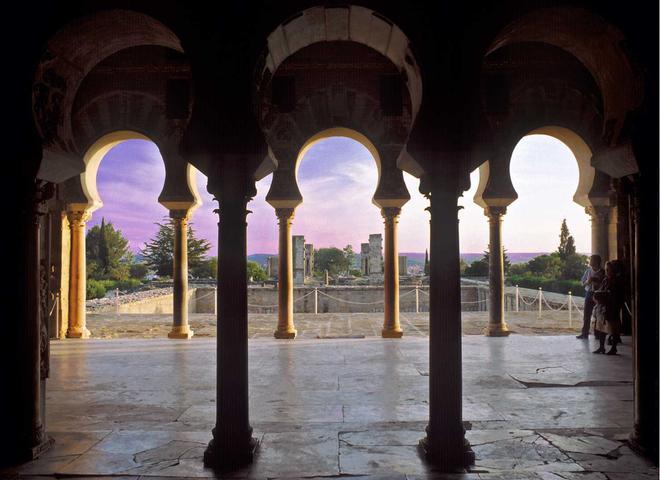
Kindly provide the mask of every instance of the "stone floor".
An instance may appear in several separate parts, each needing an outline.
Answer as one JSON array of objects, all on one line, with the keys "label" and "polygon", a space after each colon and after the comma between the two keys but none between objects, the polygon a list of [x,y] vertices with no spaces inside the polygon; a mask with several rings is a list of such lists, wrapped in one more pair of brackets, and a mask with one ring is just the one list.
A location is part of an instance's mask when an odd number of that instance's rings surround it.
[{"label": "stone floor", "polygon": [[[380,336],[383,320],[383,312],[353,313],[295,314],[294,319],[299,338],[359,337]],[[165,338],[171,328],[172,314],[137,314],[87,313],[87,325],[95,338]],[[572,334],[579,333],[582,323],[581,315],[577,312],[573,312],[573,320],[569,322],[568,311],[555,312],[546,310],[542,312],[542,317],[538,319],[538,313],[534,311],[520,312],[506,312],[506,321],[513,332],[525,335],[541,335]],[[250,314],[248,328],[249,338],[272,338],[277,321],[277,316],[273,314]],[[414,313],[402,312],[399,317],[405,336],[428,337],[428,313]],[[189,322],[197,337],[216,337],[216,315],[206,314],[191,314]],[[463,333],[467,335],[481,335],[488,321],[488,312],[462,312]]]},{"label": "stone floor", "polygon": [[[421,337],[387,341],[379,338],[278,341],[262,338],[249,341],[251,421],[261,445],[252,467],[224,475],[228,478],[316,478],[362,476],[395,479],[502,479],[587,480],[658,479],[658,470],[629,450],[625,440],[632,424],[631,352],[628,345],[621,346],[619,356],[592,355],[593,342],[580,341],[570,336],[511,336],[507,338],[463,337],[464,419],[472,424],[467,434],[476,454],[476,464],[465,474],[439,475],[419,457],[416,444],[422,436],[428,414],[427,394],[428,340]],[[147,340],[101,340],[52,342],[51,378],[48,383],[47,428],[57,443],[42,459],[1,473],[0,478],[103,478],[114,479],[215,477],[213,472],[202,467],[202,455],[214,423],[215,341],[200,338],[189,341]]]}]

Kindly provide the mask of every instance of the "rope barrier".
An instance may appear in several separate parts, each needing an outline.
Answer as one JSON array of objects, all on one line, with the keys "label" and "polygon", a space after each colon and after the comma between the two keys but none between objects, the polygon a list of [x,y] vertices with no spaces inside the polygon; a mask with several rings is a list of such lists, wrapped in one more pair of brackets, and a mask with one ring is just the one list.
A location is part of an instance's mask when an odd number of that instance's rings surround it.
[{"label": "rope barrier", "polygon": [[578,306],[575,302],[574,298],[571,299],[571,300],[573,303],[574,308],[578,311],[578,313],[582,314],[583,312],[583,310],[580,310]]},{"label": "rope barrier", "polygon": [[520,297],[519,297],[523,304],[528,305],[526,306],[531,306],[535,304],[538,299],[538,297],[534,298],[535,299],[531,301],[533,302],[526,302],[524,296],[520,295]]},{"label": "rope barrier", "polygon": [[489,301],[485,299],[483,300],[473,301],[469,302],[467,301],[463,302],[463,301],[459,303],[463,304],[475,304],[486,303]]},{"label": "rope barrier", "polygon": [[567,305],[567,302],[565,302],[558,308],[554,308],[549,304],[545,298],[543,298],[543,301],[549,310],[554,311],[560,311],[564,309]]},{"label": "rope barrier", "polygon": [[51,309],[48,315],[48,317],[52,316],[53,312],[54,311],[56,306],[58,302],[58,300],[56,300],[53,304]]}]

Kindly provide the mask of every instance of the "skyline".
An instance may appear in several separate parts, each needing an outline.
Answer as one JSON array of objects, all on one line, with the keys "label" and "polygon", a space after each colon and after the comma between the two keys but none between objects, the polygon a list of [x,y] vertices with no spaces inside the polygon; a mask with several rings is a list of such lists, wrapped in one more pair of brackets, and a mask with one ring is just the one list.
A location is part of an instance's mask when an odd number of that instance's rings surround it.
[{"label": "skyline", "polygon": [[[292,228],[292,235],[305,235],[306,243],[313,243],[316,248],[335,246],[341,248],[349,243],[358,252],[360,243],[367,242],[369,233],[383,233],[383,224],[379,209],[370,202],[377,183],[376,163],[364,146],[353,140],[340,137],[333,137],[314,144],[301,161],[298,173],[299,185],[304,201],[296,210]],[[524,137],[513,152],[511,163],[512,182],[520,197],[508,209],[503,221],[503,245],[510,252],[549,252],[557,249],[561,221],[565,217],[579,253],[590,253],[590,229],[588,215],[571,200],[579,179],[577,164],[569,148],[555,139],[541,134]],[[131,140],[114,147],[101,162],[98,177],[98,187],[104,206],[95,212],[87,227],[99,224],[103,216],[128,237],[131,250],[136,252],[157,232],[155,223],[167,217],[169,211],[156,202],[166,175],[157,145],[143,140]],[[424,252],[428,247],[429,217],[425,209],[429,203],[418,191],[419,181],[404,171],[404,179],[412,199],[403,207],[399,223],[399,252]],[[253,212],[248,217],[248,254],[277,252],[277,222],[274,209],[264,201],[273,175],[269,175],[256,183],[257,194],[247,207]],[[482,209],[472,201],[478,183],[478,169],[471,173],[471,186],[457,202],[464,207],[459,213],[460,245],[462,253],[477,253],[486,249],[488,241],[488,223]],[[208,239],[213,246],[209,254],[217,254],[217,215],[212,212],[217,205],[206,190],[206,177],[197,171],[196,180],[203,205],[194,212],[190,223],[198,236]]]}]

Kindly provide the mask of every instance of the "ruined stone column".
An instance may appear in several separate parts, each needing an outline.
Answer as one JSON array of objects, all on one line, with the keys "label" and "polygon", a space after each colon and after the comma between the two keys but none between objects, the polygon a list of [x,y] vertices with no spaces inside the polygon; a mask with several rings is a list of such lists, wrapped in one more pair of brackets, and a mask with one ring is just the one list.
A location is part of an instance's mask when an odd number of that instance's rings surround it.
[{"label": "ruined stone column", "polygon": [[188,226],[188,210],[170,210],[170,217],[172,220],[174,230],[173,269],[173,323],[171,331],[168,334],[168,338],[177,339],[190,339],[194,333],[190,328],[188,322],[188,255],[187,248]]},{"label": "ruined stone column", "polygon": [[591,223],[591,253],[600,255],[603,265],[609,258],[609,251],[608,242],[609,238],[608,225],[608,215],[610,210],[610,206],[591,206],[584,209],[590,215]]},{"label": "ruined stone column", "polygon": [[297,331],[295,328],[293,320],[293,264],[291,226],[295,210],[294,208],[277,208],[276,213],[279,223],[279,261],[278,284],[278,322],[274,337],[278,339],[292,339],[296,337]]},{"label": "ruined stone column", "polygon": [[70,260],[69,305],[69,321],[66,338],[89,338],[90,333],[86,326],[86,247],[85,226],[91,215],[87,210],[67,211],[67,217],[70,224],[71,239]]},{"label": "ruined stone column", "polygon": [[220,179],[209,178],[209,190],[219,202],[218,244],[217,311],[217,355],[216,422],[212,431],[213,437],[204,453],[204,463],[206,467],[225,468],[239,466],[252,461],[257,442],[252,436],[252,428],[249,422],[248,371],[248,327],[247,282],[246,207],[249,200],[255,193],[254,186],[242,169],[247,162],[242,158],[224,160],[229,165],[224,168]]},{"label": "ruined stone column", "polygon": [[489,207],[485,209],[485,214],[489,220],[490,233],[489,240],[489,287],[490,291],[489,310],[489,321],[487,326],[484,331],[484,335],[496,337],[508,336],[510,332],[504,319],[504,267],[502,237],[502,218],[506,211],[506,207]]},{"label": "ruined stone column", "polygon": [[426,430],[427,436],[419,443],[429,461],[434,464],[443,472],[461,470],[467,465],[474,463],[474,455],[465,437],[462,419],[462,369],[460,267],[457,199],[460,194],[457,177],[449,172],[445,172],[432,179],[429,192],[431,220],[430,239],[429,330],[429,422]]},{"label": "ruined stone column", "polygon": [[398,244],[397,231],[398,219],[401,209],[394,207],[388,207],[381,210],[385,226],[384,230],[385,234],[384,245],[384,322],[382,332],[382,338],[401,338],[403,334],[399,320],[399,279],[398,256]]}]

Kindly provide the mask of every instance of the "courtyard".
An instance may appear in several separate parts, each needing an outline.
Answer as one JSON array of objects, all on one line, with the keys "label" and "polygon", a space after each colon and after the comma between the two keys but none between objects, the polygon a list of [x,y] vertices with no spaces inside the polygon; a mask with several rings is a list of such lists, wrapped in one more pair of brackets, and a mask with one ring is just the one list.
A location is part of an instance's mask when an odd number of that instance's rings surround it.
[{"label": "courtyard", "polygon": [[[51,341],[51,375],[48,382],[46,428],[56,443],[41,459],[1,473],[2,478],[100,478],[134,480],[141,478],[292,478],[337,477],[481,479],[575,479],[588,480],[657,479],[658,470],[629,450],[626,440],[633,422],[632,360],[629,337],[625,337],[618,356],[593,355],[594,341],[578,341],[571,335],[512,335],[507,338],[490,338],[479,335],[463,335],[463,418],[477,461],[466,474],[438,474],[422,460],[417,448],[428,419],[428,339],[409,325],[402,340],[379,339],[365,327],[367,315],[341,330],[334,316],[322,329],[299,322],[301,337],[293,341],[275,341],[265,332],[260,336],[253,320],[249,343],[250,415],[255,437],[261,442],[254,463],[247,469],[219,473],[203,467],[202,457],[215,421],[216,340],[196,337],[189,341],[140,338]],[[90,329],[101,327],[91,315]],[[365,333],[365,338],[340,337]]]}]

